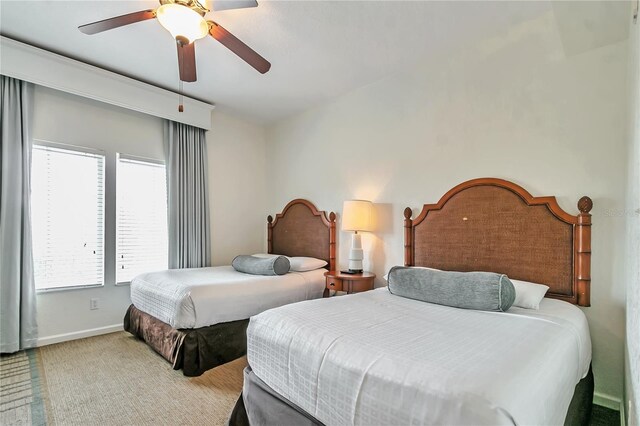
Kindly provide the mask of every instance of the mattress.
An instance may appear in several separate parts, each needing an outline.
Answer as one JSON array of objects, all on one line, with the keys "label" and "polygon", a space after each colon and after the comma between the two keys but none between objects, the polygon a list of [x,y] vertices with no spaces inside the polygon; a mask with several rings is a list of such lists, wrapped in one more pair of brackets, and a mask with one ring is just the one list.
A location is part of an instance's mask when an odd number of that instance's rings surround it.
[{"label": "mattress", "polygon": [[269,309],[291,303],[322,297],[325,286],[324,269],[305,272],[293,272],[280,276],[263,276],[241,273],[229,266],[168,270],[137,275],[131,282],[131,301],[135,307],[177,329],[199,328],[220,323],[245,319]]},{"label": "mattress", "polygon": [[544,299],[538,311],[513,307],[505,313],[468,310],[436,305],[392,295],[384,288],[358,294],[289,305],[252,317],[247,331],[249,364],[257,376],[276,392],[326,425],[419,424],[563,424],[576,385],[588,372],[591,359],[591,343],[586,318],[579,308],[558,300]]}]

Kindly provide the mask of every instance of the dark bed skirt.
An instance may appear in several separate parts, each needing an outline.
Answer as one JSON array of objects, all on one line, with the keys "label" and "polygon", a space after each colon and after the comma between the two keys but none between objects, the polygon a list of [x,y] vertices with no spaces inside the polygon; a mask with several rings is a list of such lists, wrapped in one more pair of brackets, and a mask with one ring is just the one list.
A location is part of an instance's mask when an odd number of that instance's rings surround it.
[{"label": "dark bed skirt", "polygon": [[243,356],[246,354],[246,329],[249,323],[248,319],[216,324],[211,326],[194,329],[176,329],[131,305],[124,316],[124,330],[143,340],[160,355],[172,364],[175,370],[182,369],[185,376],[198,376],[210,369],[226,363]]},{"label": "dark bed skirt", "polygon": [[[227,426],[254,426],[279,425],[322,426],[323,424],[313,417],[278,394],[255,375],[249,366],[244,369],[244,381],[243,392],[238,399],[228,421]],[[587,376],[577,384],[568,411],[564,424],[569,426],[585,426],[589,424],[591,416],[594,387],[593,373],[590,366]]]}]

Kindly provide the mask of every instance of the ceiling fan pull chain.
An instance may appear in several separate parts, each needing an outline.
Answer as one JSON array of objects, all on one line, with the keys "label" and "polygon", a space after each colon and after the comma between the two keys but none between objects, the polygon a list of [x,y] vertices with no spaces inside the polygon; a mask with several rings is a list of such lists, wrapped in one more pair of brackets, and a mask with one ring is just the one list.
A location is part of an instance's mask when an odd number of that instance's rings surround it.
[{"label": "ceiling fan pull chain", "polygon": [[183,84],[182,80],[180,80],[179,85],[179,105],[178,110],[179,112],[183,112],[184,111],[183,100]]}]

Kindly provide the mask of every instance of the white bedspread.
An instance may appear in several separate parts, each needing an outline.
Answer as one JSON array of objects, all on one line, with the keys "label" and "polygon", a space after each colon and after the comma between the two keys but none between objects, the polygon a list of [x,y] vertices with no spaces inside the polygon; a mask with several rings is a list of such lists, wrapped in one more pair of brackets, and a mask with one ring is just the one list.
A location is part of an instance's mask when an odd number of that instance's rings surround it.
[{"label": "white bedspread", "polygon": [[291,303],[322,297],[325,286],[324,269],[306,272],[293,272],[280,276],[257,276],[238,272],[230,266],[168,270],[143,274],[134,278],[131,283],[131,301],[137,308],[176,328],[197,328],[224,322],[246,319],[265,310]]},{"label": "white bedspread", "polygon": [[248,330],[248,361],[256,375],[277,392],[327,425],[402,425],[415,424],[484,425],[511,424],[562,425],[576,385],[588,372],[591,356],[591,345],[586,318],[580,309],[565,302],[544,298],[539,311],[513,308],[504,314],[451,308],[395,296],[383,288],[364,293],[289,305],[252,317]]}]

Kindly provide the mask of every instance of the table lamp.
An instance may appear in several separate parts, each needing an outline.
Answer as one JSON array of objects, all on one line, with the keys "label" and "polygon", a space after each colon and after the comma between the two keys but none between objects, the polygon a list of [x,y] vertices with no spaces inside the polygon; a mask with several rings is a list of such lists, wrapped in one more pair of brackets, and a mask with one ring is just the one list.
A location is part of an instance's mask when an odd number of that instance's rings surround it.
[{"label": "table lamp", "polygon": [[348,271],[351,273],[363,273],[363,252],[361,240],[361,236],[358,231],[372,231],[372,202],[363,200],[351,200],[349,201],[344,201],[342,218],[342,231],[354,231],[349,257],[349,262]]}]

